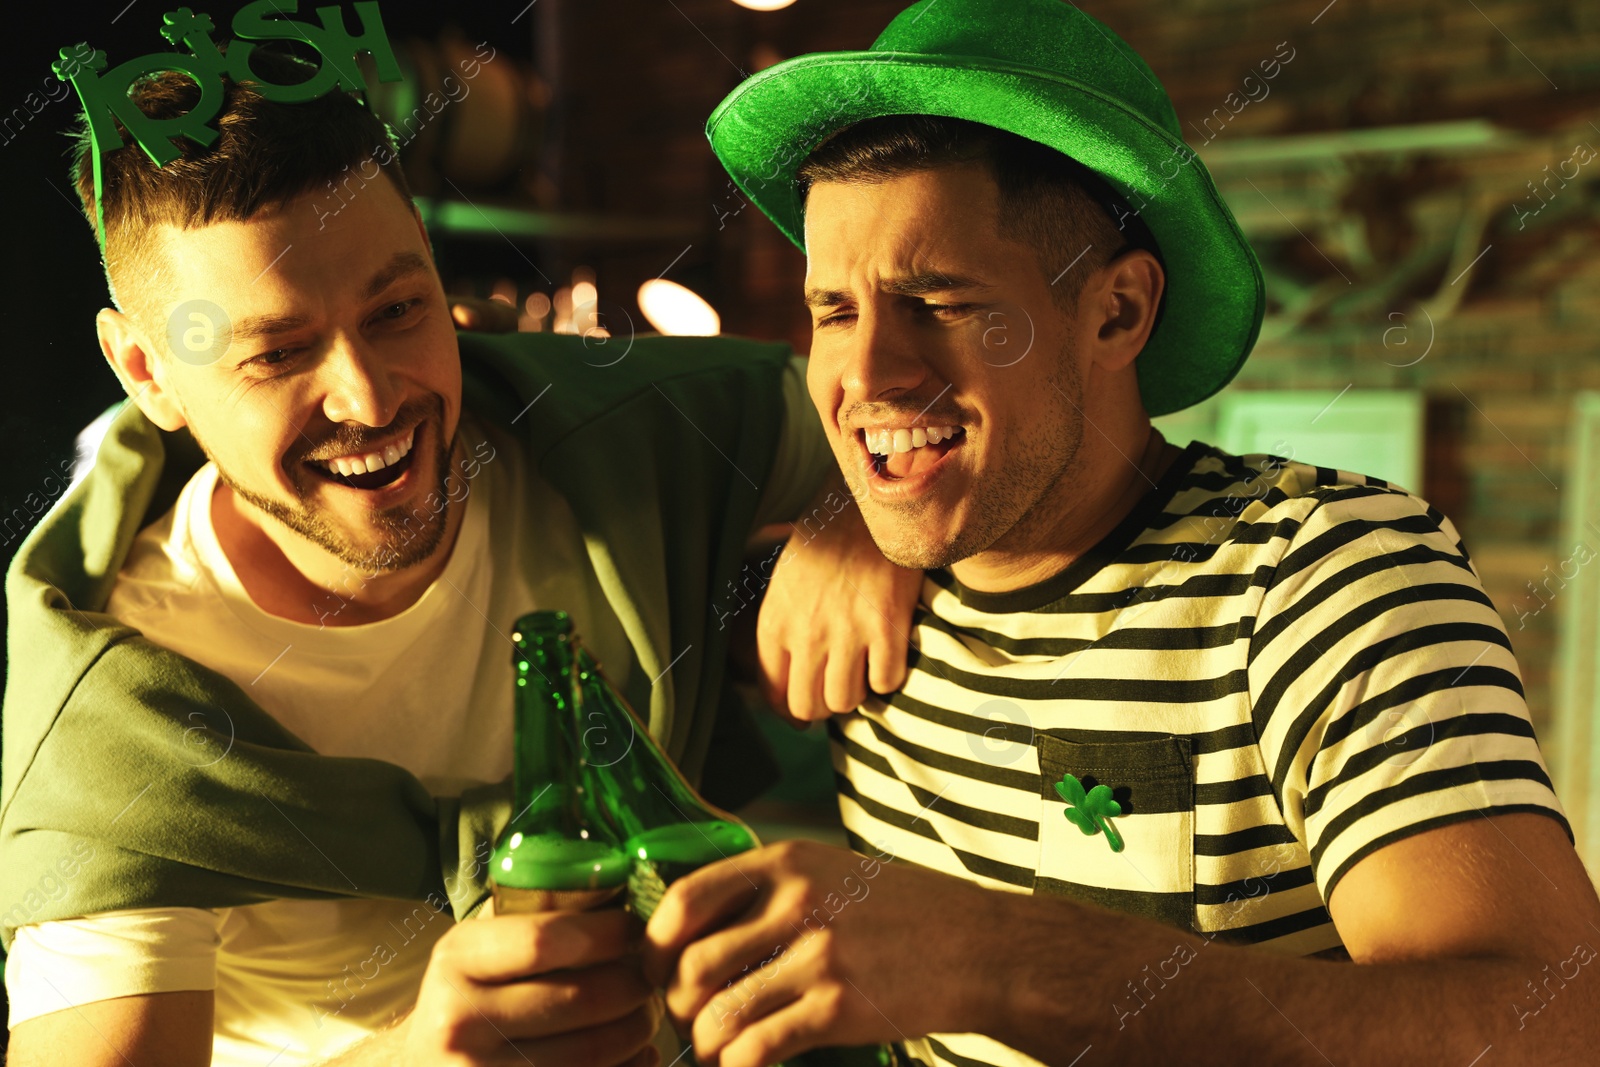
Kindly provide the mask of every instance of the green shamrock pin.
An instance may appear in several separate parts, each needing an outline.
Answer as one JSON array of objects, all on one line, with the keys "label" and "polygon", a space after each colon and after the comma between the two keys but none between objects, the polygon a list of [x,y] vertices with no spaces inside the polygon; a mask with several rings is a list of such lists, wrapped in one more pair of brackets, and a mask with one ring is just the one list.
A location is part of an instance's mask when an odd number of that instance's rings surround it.
[{"label": "green shamrock pin", "polygon": [[1113,799],[1111,787],[1099,783],[1086,793],[1079,779],[1067,772],[1055,786],[1056,791],[1068,805],[1063,812],[1066,818],[1086,835],[1092,835],[1103,830],[1113,852],[1121,852],[1125,843],[1108,819],[1121,814],[1121,806]]}]

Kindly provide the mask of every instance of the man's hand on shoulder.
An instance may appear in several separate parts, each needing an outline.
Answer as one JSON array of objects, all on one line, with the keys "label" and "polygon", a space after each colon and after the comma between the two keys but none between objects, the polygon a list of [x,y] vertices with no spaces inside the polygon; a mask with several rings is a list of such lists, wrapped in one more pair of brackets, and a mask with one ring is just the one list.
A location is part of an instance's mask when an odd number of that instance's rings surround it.
[{"label": "man's hand on shoulder", "polygon": [[885,695],[904,684],[911,622],[924,574],[894,565],[882,557],[842,479],[835,477],[812,507],[793,527],[793,533],[774,566],[756,626],[763,692],[772,707],[798,721],[814,721],[855,709],[866,697],[868,688]]}]

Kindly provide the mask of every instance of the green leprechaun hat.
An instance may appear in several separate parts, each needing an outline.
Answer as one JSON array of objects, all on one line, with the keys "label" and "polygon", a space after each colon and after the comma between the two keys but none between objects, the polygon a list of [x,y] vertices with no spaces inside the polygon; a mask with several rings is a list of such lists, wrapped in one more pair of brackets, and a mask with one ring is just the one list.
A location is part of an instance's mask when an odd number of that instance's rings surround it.
[{"label": "green leprechaun hat", "polygon": [[1103,24],[1064,0],[921,0],[896,17],[867,51],[813,53],[782,62],[746,79],[713,112],[706,128],[712,147],[741,190],[803,251],[803,209],[794,175],[809,153],[831,134],[860,121],[883,116],[921,114],[976,121],[1058,149],[1102,176],[1152,233],[1168,272],[1165,310],[1136,364],[1146,412],[1159,416],[1189,406],[1215,393],[1234,376],[1256,341],[1264,310],[1263,280],[1257,259],[1200,160],[1184,143],[1172,103],[1146,63]]}]

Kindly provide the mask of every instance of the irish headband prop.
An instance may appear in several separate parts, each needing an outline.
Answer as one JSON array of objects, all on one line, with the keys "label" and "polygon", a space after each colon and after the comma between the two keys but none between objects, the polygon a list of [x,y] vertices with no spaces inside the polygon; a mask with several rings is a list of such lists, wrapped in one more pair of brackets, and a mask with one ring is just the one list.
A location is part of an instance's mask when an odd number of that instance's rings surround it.
[{"label": "irish headband prop", "polygon": [[[237,83],[248,81],[266,100],[282,103],[305,103],[337,90],[359,94],[364,87],[356,59],[362,51],[372,56],[380,83],[404,80],[400,67],[384,29],[377,2],[366,0],[352,4],[361,26],[355,35],[346,29],[343,11],[333,5],[315,9],[320,23],[292,21],[299,0],[255,0],[238,11],[231,22],[234,39],[223,48],[211,39],[215,26],[207,15],[182,8],[164,15],[161,35],[188,51],[158,52],[132,59],[106,72],[107,56],[85,44],[63,50],[52,68],[57,77],[72,84],[83,106],[92,147],[97,236],[103,246],[105,237],[102,156],[126,146],[125,133],[159,168],[182,156],[173,139],[182,137],[209,148],[220,133],[210,125],[223,105],[225,77]],[[144,114],[128,95],[137,80],[160,72],[176,72],[187,76],[199,88],[200,99],[188,113],[158,120]],[[299,41],[318,53],[321,63],[312,77],[292,84],[278,84],[257,75],[250,66],[258,41]]]}]

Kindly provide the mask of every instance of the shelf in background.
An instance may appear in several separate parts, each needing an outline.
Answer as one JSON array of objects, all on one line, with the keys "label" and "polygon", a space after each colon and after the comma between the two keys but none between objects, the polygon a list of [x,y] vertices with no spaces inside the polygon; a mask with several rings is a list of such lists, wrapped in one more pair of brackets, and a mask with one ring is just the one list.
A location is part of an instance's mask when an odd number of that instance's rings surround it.
[{"label": "shelf in background", "polygon": [[565,239],[591,241],[648,241],[691,240],[703,231],[702,225],[684,220],[540,211],[485,203],[418,197],[416,202],[424,223],[431,233],[442,236],[518,239]]}]

